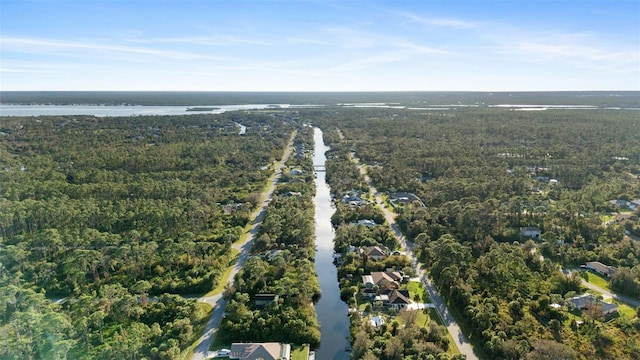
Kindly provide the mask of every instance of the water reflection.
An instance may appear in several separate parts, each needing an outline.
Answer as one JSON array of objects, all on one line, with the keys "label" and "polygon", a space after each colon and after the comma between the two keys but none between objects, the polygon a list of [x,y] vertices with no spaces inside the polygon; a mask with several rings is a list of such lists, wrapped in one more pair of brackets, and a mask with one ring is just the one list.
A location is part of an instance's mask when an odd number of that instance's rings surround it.
[{"label": "water reflection", "polygon": [[[321,327],[321,343],[316,352],[316,359],[320,360],[331,359],[338,360],[349,359],[349,354],[345,351],[349,345],[348,337],[349,333],[348,307],[340,298],[340,293],[337,278],[337,271],[333,262],[333,245],[334,231],[330,220],[335,210],[332,205],[329,186],[327,186],[324,172],[317,172],[316,176],[315,217],[316,243],[317,249],[316,254],[315,267],[321,287],[322,295],[316,306],[316,310]],[[323,143],[322,132],[319,128],[314,128],[314,149],[313,164],[324,166],[326,159],[325,152],[330,149]]]}]

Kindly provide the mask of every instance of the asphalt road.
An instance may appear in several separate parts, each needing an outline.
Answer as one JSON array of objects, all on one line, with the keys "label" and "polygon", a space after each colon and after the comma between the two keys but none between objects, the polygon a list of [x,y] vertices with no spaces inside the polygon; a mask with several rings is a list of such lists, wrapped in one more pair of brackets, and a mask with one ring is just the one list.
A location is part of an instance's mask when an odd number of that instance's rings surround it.
[{"label": "asphalt road", "polygon": [[[291,152],[291,148],[296,135],[296,131],[294,131],[284,152],[282,159],[278,164],[275,170],[273,180],[270,187],[264,192],[262,197],[263,201],[261,206],[255,210],[251,217],[253,219],[252,226],[246,239],[241,243],[234,244],[232,247],[239,251],[238,258],[225,282],[232,283],[235,276],[244,264],[250,252],[251,244],[266,213],[267,207],[282,171],[282,167],[286,162]],[[216,332],[224,315],[224,311],[227,303],[220,293],[212,296],[205,296],[198,298],[198,301],[207,303],[213,306],[213,310],[209,320],[206,325],[202,335],[198,340],[191,359],[196,360],[204,360],[215,356],[217,352],[208,351],[215,337]]]},{"label": "asphalt road", "polygon": [[[631,306],[635,308],[636,307],[640,306],[640,301],[636,299],[626,296],[613,293],[609,291],[594,284],[590,283],[583,279],[582,280],[582,285],[590,289],[602,294],[604,300],[613,299],[617,300]],[[562,272],[566,274],[571,271],[583,271],[585,270],[570,269],[568,270],[563,268]]]},{"label": "asphalt road", "polygon": [[[395,221],[395,214],[385,207],[381,196],[372,184],[364,166],[361,165],[356,157],[351,154],[351,159],[357,166],[366,183],[369,187],[372,194],[374,194],[377,205],[382,210],[386,220],[390,225],[393,230],[403,249],[416,269],[417,275],[422,281],[434,305],[436,310],[454,341],[454,342],[460,353],[466,355],[467,360],[477,360],[478,358],[474,353],[471,344],[458,325],[446,306],[444,301],[422,268],[413,251],[413,244],[406,240]],[[339,135],[342,140],[343,136],[339,130]]]}]

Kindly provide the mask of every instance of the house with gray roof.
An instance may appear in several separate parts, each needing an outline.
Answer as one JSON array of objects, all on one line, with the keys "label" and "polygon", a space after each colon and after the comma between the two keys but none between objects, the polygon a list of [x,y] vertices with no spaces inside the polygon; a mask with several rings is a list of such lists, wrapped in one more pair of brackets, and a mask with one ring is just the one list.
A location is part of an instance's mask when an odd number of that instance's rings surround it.
[{"label": "house with gray roof", "polygon": [[567,305],[572,308],[582,310],[596,309],[602,316],[610,315],[618,312],[618,305],[599,300],[595,296],[591,294],[584,294],[572,298],[567,300]]},{"label": "house with gray roof", "polygon": [[607,277],[611,277],[612,276],[617,272],[617,268],[613,266],[606,265],[600,262],[595,261],[593,262],[587,262],[586,264],[586,268],[588,269],[596,272]]},{"label": "house with gray roof", "polygon": [[289,360],[291,356],[291,347],[289,344],[285,344],[273,342],[266,343],[232,343],[229,359],[252,360],[256,360],[260,359],[265,360]]}]

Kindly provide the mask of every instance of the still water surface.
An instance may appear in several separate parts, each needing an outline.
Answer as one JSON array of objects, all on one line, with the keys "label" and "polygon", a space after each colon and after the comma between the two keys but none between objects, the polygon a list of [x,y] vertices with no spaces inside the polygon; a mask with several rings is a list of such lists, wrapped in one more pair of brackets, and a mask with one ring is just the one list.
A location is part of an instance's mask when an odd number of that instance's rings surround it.
[{"label": "still water surface", "polygon": [[[335,210],[332,204],[329,187],[326,183],[324,172],[317,172],[316,176],[315,217],[316,249],[315,269],[318,275],[322,295],[315,307],[321,328],[321,343],[316,352],[316,360],[338,360],[349,359],[349,355],[346,351],[349,344],[348,338],[349,332],[348,306],[340,298],[340,293],[337,278],[337,270],[333,262],[333,248],[334,230],[330,220]],[[318,128],[314,128],[314,147],[313,164],[325,166],[326,157],[324,153],[330,149],[323,143],[322,131]]]},{"label": "still water surface", "polygon": [[[190,106],[111,106],[89,105],[0,105],[0,116],[39,116],[62,115],[92,115],[100,117],[116,117],[154,115],[180,115],[203,114],[219,114],[227,111],[244,110],[254,110],[272,108],[288,108],[290,104],[243,104],[241,105]],[[206,111],[186,111],[190,108],[209,108],[212,110]]]}]

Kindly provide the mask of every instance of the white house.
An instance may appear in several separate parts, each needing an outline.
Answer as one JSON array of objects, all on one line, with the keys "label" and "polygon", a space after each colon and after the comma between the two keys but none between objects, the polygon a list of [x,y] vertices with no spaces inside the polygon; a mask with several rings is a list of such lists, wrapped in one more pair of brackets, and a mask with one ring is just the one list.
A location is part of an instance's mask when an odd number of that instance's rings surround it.
[{"label": "white house", "polygon": [[593,262],[587,262],[586,264],[586,268],[590,270],[592,270],[598,273],[607,277],[611,277],[612,276],[617,272],[617,268],[612,266],[606,265],[600,262],[595,261]]},{"label": "white house", "polygon": [[381,325],[385,323],[385,319],[382,317],[378,315],[373,317],[367,322],[372,326],[372,327],[377,328],[381,326]]},{"label": "white house", "polygon": [[520,234],[524,237],[529,237],[535,239],[539,239],[541,234],[541,230],[537,227],[520,227]]}]

